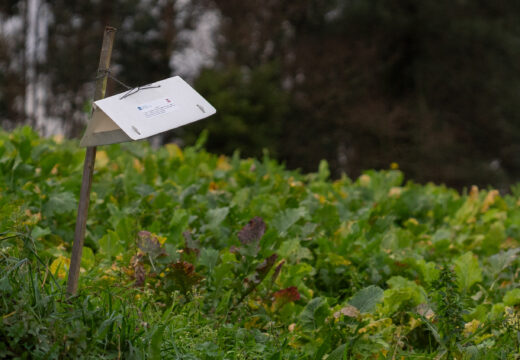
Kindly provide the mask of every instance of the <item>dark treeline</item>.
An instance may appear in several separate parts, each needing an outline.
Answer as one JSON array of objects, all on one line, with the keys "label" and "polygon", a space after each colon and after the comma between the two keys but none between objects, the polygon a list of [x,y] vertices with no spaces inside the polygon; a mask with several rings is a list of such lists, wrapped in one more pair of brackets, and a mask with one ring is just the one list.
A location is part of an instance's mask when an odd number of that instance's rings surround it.
[{"label": "dark treeline", "polygon": [[[183,71],[172,54],[191,47],[189,32],[208,20],[207,13],[214,14],[219,21],[211,29],[215,50],[189,80],[218,110],[217,116],[167,135],[164,141],[181,138],[186,143],[193,142],[203,127],[209,130],[208,150],[230,154],[238,148],[243,156],[259,156],[264,148],[291,167],[308,171],[316,169],[320,159],[327,159],[335,176],[345,173],[353,178],[367,168],[386,168],[395,161],[411,180],[445,182],[459,188],[473,184],[506,187],[520,179],[520,2],[511,1],[385,0],[310,0],[292,1],[194,0],[188,1],[156,0],[71,1],[5,0],[0,5],[0,119],[6,129],[25,121],[42,128],[42,122],[60,119],[68,136],[80,136],[84,125],[103,29],[107,23],[118,28],[113,59],[113,70],[118,78],[132,85],[149,83]],[[45,40],[45,46],[32,45],[32,33]],[[109,91],[115,93],[125,90],[112,81]],[[31,8],[38,4],[36,24]]]}]

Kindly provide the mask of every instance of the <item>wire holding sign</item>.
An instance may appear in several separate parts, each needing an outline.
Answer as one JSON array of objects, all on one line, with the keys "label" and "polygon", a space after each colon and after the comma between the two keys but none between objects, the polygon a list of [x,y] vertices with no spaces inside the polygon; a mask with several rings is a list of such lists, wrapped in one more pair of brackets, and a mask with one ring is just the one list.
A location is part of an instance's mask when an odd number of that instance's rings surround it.
[{"label": "wire holding sign", "polygon": [[121,100],[138,92],[142,90],[143,90],[161,87],[159,86],[161,85],[146,85],[144,86],[140,86],[132,88],[121,96],[120,100]]}]

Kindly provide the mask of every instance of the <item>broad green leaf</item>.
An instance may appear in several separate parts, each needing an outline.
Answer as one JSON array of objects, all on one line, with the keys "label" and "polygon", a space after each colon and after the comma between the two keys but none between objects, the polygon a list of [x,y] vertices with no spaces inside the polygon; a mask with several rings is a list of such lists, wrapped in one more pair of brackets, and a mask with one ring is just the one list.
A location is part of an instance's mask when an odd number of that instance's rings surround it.
[{"label": "broad green leaf", "polygon": [[213,229],[219,226],[226,218],[229,213],[229,207],[221,207],[223,208],[210,209],[207,214],[207,225],[208,227]]},{"label": "broad green leaf", "polygon": [[306,247],[301,246],[299,239],[289,239],[291,240],[284,241],[281,245],[277,253],[282,257],[287,259],[291,262],[295,263],[299,262],[304,259],[310,260],[314,259],[313,258],[312,252]]},{"label": "broad green leaf", "polygon": [[245,188],[239,189],[234,195],[231,204],[233,205],[237,205],[240,210],[244,210],[249,201],[251,194],[251,188],[247,187]]},{"label": "broad green leaf", "polygon": [[491,310],[488,315],[488,319],[492,321],[503,318],[505,311],[506,307],[504,303],[495,303],[491,308]]},{"label": "broad green leaf", "polygon": [[109,229],[106,234],[99,240],[100,251],[105,254],[111,257],[114,257],[122,253],[125,249],[117,233]]},{"label": "broad green leaf", "polygon": [[124,245],[129,246],[135,242],[135,235],[136,223],[134,218],[126,216],[120,220],[117,224],[115,228],[115,232],[117,233],[119,238]]},{"label": "broad green leaf", "polygon": [[38,227],[40,226],[35,226],[31,232],[31,237],[36,240],[38,240],[52,233],[51,231],[48,227],[44,228]]},{"label": "broad green leaf", "polygon": [[219,257],[219,251],[212,248],[203,248],[200,252],[199,263],[200,265],[205,266],[207,267],[209,272],[211,273],[215,267],[218,261]]},{"label": "broad green leaf", "polygon": [[324,339],[319,347],[316,351],[313,356],[315,360],[319,359],[323,359],[327,352],[330,348],[331,346],[330,335]]},{"label": "broad green leaf", "polygon": [[517,259],[517,255],[520,250],[520,248],[514,248],[516,249],[511,249],[505,252],[501,252],[489,257],[488,261],[491,269],[490,269],[493,276],[497,276],[501,272],[505,270],[508,267]]},{"label": "broad green leaf", "polygon": [[272,221],[272,225],[276,228],[281,236],[285,236],[288,229],[299,220],[307,215],[307,210],[304,208],[289,208],[279,213],[274,217]]},{"label": "broad green leaf", "polygon": [[390,288],[384,291],[383,310],[384,313],[389,315],[394,313],[400,309],[408,310],[426,301],[425,296],[424,297],[425,292],[423,288],[412,281],[400,276],[394,276],[387,281]]},{"label": "broad green leaf", "polygon": [[454,261],[454,270],[457,277],[457,281],[461,290],[467,291],[476,283],[482,281],[482,272],[477,259],[475,255],[471,252],[467,252],[459,257]]},{"label": "broad green leaf", "polygon": [[422,277],[427,284],[429,284],[435,280],[438,279],[440,273],[435,262],[427,262],[423,259],[420,259],[415,262],[421,273]]},{"label": "broad green leaf", "polygon": [[55,214],[62,214],[67,212],[72,211],[77,209],[77,202],[74,195],[70,192],[66,191],[64,192],[51,193],[48,200],[43,207],[43,211],[46,216],[51,217]]},{"label": "broad green leaf", "polygon": [[343,344],[339,346],[328,355],[327,360],[347,360],[347,353],[348,349],[347,344]]},{"label": "broad green leaf", "polygon": [[286,287],[292,286],[295,284],[301,284],[297,287],[301,290],[305,278],[311,277],[316,274],[316,270],[309,264],[305,262],[302,262],[289,266],[283,268],[280,277],[281,286]]},{"label": "broad green leaf", "polygon": [[185,209],[175,209],[172,216],[168,226],[168,235],[169,233],[168,239],[170,239],[174,242],[180,242],[182,239],[182,234],[187,228],[189,223],[190,213]]},{"label": "broad green leaf", "polygon": [[300,314],[299,319],[301,324],[305,329],[312,330],[316,329],[323,325],[325,319],[329,314],[329,307],[325,299],[319,297],[311,300],[305,307]]},{"label": "broad green leaf", "polygon": [[504,296],[503,301],[505,305],[510,306],[514,306],[518,304],[520,304],[520,288],[514,288],[516,289],[509,290]]},{"label": "broad green leaf", "polygon": [[490,305],[488,304],[480,304],[475,307],[471,313],[467,314],[464,316],[464,320],[468,322],[474,319],[476,319],[480,321],[481,322],[485,322],[491,309]]},{"label": "broad green leaf", "polygon": [[475,217],[480,210],[480,202],[477,197],[476,199],[470,196],[469,196],[464,204],[459,208],[457,212],[451,220],[454,225],[465,223]]},{"label": "broad green leaf", "polygon": [[504,224],[500,222],[496,222],[490,225],[488,232],[485,235],[484,240],[482,246],[483,250],[489,253],[496,253],[499,249],[500,244],[506,239],[506,236]]},{"label": "broad green leaf", "polygon": [[87,270],[94,266],[95,262],[95,257],[93,252],[91,248],[84,246],[82,252],[81,263],[81,267],[82,267]]},{"label": "broad green leaf", "polygon": [[360,290],[349,300],[349,304],[357,308],[361,313],[368,312],[372,312],[375,308],[378,303],[382,301],[384,292],[380,287],[371,285]]}]

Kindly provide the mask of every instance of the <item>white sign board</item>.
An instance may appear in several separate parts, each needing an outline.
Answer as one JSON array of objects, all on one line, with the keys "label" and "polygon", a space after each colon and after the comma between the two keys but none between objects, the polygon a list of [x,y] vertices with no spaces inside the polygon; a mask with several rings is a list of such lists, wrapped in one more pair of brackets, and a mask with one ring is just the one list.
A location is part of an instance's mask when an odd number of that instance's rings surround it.
[{"label": "white sign board", "polygon": [[86,131],[79,146],[95,146],[142,139],[200,120],[216,113],[216,109],[183,80],[176,76],[155,83],[130,90],[128,92],[116,95],[94,102],[93,106],[94,110]]}]

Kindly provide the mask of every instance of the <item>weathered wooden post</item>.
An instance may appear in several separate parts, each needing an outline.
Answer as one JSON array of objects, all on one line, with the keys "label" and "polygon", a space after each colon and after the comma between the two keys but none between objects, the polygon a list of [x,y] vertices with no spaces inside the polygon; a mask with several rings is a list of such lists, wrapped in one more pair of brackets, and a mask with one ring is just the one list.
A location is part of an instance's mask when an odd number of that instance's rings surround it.
[{"label": "weathered wooden post", "polygon": [[[96,146],[91,146],[86,148],[86,155],[84,165],[76,225],[67,284],[67,292],[70,296],[75,294],[77,290],[81,259],[84,242],[90,195],[92,181],[96,154]],[[94,97],[94,101],[105,97],[106,87],[113,45],[116,29],[107,25],[105,29],[101,51]]]}]

